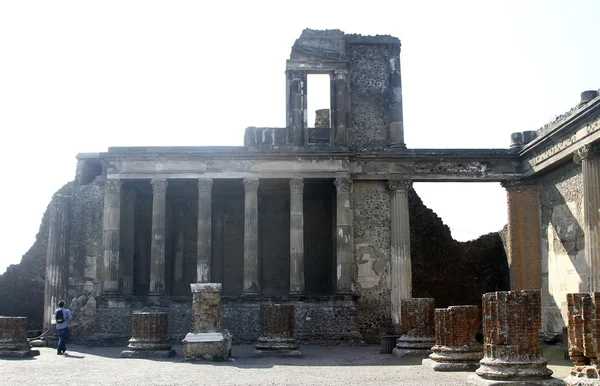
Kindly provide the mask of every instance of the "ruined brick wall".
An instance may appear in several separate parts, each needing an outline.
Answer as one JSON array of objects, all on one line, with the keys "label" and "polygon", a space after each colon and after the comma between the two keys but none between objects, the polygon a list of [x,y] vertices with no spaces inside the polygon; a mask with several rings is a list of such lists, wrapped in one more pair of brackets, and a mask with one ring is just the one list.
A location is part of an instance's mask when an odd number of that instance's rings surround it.
[{"label": "ruined brick wall", "polygon": [[546,334],[558,334],[567,323],[567,312],[566,293],[586,292],[587,272],[584,250],[583,209],[583,184],[580,166],[573,163],[562,167],[541,178],[539,185],[541,224],[542,275],[542,329]]},{"label": "ruined brick wall", "polygon": [[389,119],[388,115],[389,105],[389,73],[390,46],[385,44],[372,45],[362,44],[352,44],[348,46],[349,66],[349,77],[351,108],[351,146],[355,148],[387,148]]}]

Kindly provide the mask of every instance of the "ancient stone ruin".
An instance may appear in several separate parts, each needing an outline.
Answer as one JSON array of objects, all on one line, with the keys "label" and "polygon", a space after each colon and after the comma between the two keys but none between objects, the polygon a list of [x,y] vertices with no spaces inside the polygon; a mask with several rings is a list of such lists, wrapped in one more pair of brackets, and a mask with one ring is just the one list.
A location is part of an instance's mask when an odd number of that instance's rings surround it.
[{"label": "ancient stone ruin", "polygon": [[273,355],[286,356],[302,356],[298,343],[294,336],[295,320],[295,306],[292,304],[278,304],[262,303],[260,310],[260,336],[255,346],[255,356]]},{"label": "ancient stone ruin", "polygon": [[132,336],[129,342],[128,349],[121,352],[120,356],[123,358],[167,358],[175,355],[175,351],[171,349],[171,346],[168,341],[168,314],[164,312],[144,311],[134,311],[132,315]]},{"label": "ancient stone ruin", "polygon": [[392,351],[395,355],[401,357],[405,355],[422,356],[430,355],[432,346],[435,344],[435,326],[434,321],[435,299],[431,298],[409,298],[401,300],[401,330],[402,334],[397,341],[396,348]]},{"label": "ancient stone ruin", "polygon": [[479,366],[479,362],[483,357],[483,348],[481,344],[476,341],[476,334],[480,324],[479,307],[468,304],[467,306],[452,306],[445,309],[441,308],[435,309],[435,344],[432,348],[432,353],[429,358],[424,360],[422,364],[430,366],[434,371],[461,371],[476,370]]},{"label": "ancient stone ruin", "polygon": [[193,297],[191,330],[183,340],[185,360],[210,360],[219,361],[228,359],[230,355],[232,338],[230,333],[224,327],[221,299],[221,291],[222,287],[220,283],[196,283],[191,285]]},{"label": "ancient stone ruin", "polygon": [[12,317],[0,316],[0,357],[13,357],[20,358],[37,356],[41,353],[37,350],[32,350],[27,338],[27,318],[23,317]]},{"label": "ancient stone ruin", "polygon": [[592,293],[573,293],[567,294],[568,312],[568,350],[570,359],[573,361],[573,368],[569,377],[565,381],[568,386],[585,385],[600,385],[600,377],[598,359],[600,356],[600,292]]}]

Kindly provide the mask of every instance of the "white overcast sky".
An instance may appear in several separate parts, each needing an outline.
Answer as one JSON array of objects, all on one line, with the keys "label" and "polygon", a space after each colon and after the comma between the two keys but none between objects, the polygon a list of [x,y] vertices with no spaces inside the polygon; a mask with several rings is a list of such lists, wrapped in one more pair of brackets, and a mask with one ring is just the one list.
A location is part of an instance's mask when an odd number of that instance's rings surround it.
[{"label": "white overcast sky", "polygon": [[[536,129],[577,104],[581,91],[600,88],[600,0],[448,1],[245,1],[211,2],[189,1],[21,1],[0,1],[0,116],[2,184],[0,191],[0,273],[10,264],[18,263],[35,239],[43,213],[56,189],[74,178],[77,153],[105,151],[109,146],[174,145],[241,145],[245,126],[285,126],[285,64],[292,45],[304,28],[341,30],[365,35],[389,34],[400,38],[406,144],[412,148],[508,148],[510,132]],[[456,239],[467,240],[500,229],[506,222],[505,191],[497,184],[421,184],[414,185],[424,202],[449,225]]]}]

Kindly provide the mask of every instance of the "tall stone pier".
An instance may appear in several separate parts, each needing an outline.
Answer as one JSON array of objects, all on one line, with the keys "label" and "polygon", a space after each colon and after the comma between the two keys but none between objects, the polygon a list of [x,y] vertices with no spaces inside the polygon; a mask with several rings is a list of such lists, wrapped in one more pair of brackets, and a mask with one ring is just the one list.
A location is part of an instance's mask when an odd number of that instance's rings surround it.
[{"label": "tall stone pier", "polygon": [[426,356],[431,353],[431,349],[435,342],[434,316],[435,304],[435,299],[431,298],[412,298],[401,300],[401,331],[402,335],[398,338],[396,348],[392,351],[395,355],[401,357],[406,355],[415,356]]},{"label": "tall stone pier", "polygon": [[479,362],[483,357],[483,346],[476,341],[476,335],[479,325],[479,308],[474,305],[466,305],[435,309],[435,334],[436,340],[435,344],[432,348],[433,353],[428,357],[431,359],[425,359],[422,364],[431,366],[434,371],[470,371],[479,368]]},{"label": "tall stone pier", "polygon": [[132,337],[129,341],[128,349],[120,353],[121,358],[138,358],[142,357],[157,358],[167,358],[175,355],[175,351],[171,349],[171,346],[168,341],[168,314],[165,312],[156,312],[134,311],[132,315]]},{"label": "tall stone pier", "polygon": [[295,319],[295,306],[292,304],[270,304],[262,303],[260,309],[260,336],[255,346],[255,356],[273,355],[286,356],[302,356],[298,343],[294,337]]},{"label": "tall stone pier", "polygon": [[230,355],[232,335],[224,328],[221,298],[222,284],[218,283],[195,283],[191,285],[191,290],[193,295],[191,332],[187,334],[183,341],[184,351],[185,360],[211,360],[216,361],[227,360]]},{"label": "tall stone pier", "polygon": [[565,379],[565,383],[570,386],[585,385],[600,385],[600,370],[598,360],[600,356],[600,292],[592,293],[575,293],[567,294],[568,316],[568,350],[570,359],[573,361],[573,367],[571,371],[571,375]]},{"label": "tall stone pier", "polygon": [[14,317],[0,316],[0,357],[15,357],[19,358],[36,356],[41,353],[37,350],[32,350],[27,339],[27,317]]},{"label": "tall stone pier", "polygon": [[469,376],[469,383],[479,385],[504,385],[513,383],[520,385],[564,385],[563,381],[551,377],[553,372],[547,368],[547,362],[543,357],[538,333],[541,329],[541,294],[539,290],[520,290],[485,293],[483,298],[484,357],[480,362],[480,367],[476,371],[476,375]]}]

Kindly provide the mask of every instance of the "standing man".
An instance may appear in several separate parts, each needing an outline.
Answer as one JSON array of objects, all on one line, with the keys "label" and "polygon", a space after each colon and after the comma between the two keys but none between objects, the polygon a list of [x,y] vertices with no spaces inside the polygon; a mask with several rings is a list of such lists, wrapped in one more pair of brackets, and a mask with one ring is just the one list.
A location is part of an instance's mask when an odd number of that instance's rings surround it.
[{"label": "standing man", "polygon": [[58,332],[59,338],[59,342],[58,346],[57,355],[63,355],[66,350],[66,342],[68,330],[68,323],[72,318],[72,314],[70,310],[65,307],[65,302],[61,301],[58,305],[59,308],[55,311],[53,320],[56,322],[56,328]]}]

